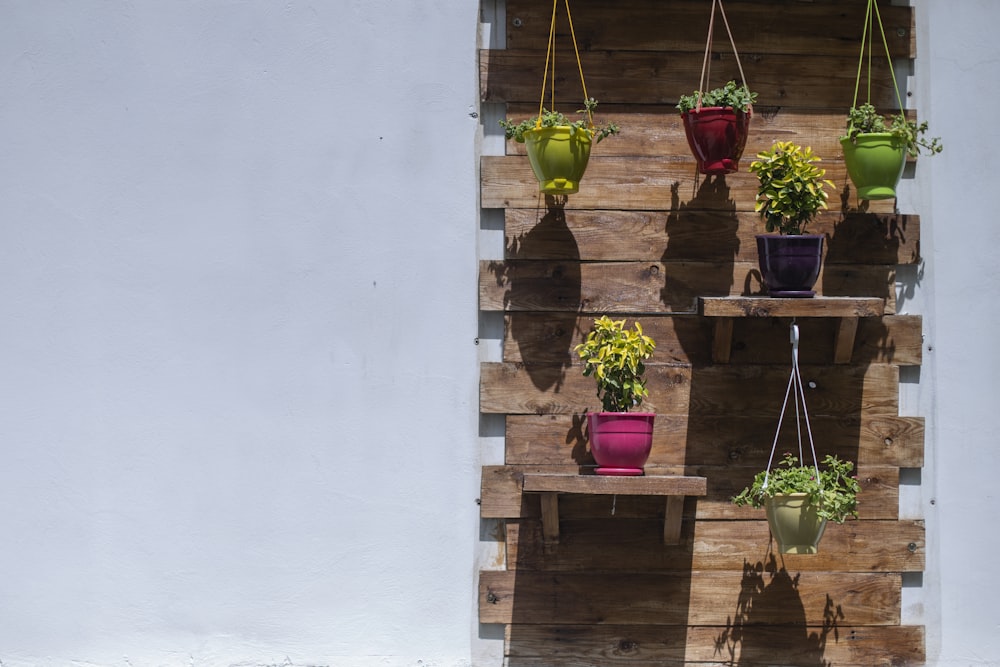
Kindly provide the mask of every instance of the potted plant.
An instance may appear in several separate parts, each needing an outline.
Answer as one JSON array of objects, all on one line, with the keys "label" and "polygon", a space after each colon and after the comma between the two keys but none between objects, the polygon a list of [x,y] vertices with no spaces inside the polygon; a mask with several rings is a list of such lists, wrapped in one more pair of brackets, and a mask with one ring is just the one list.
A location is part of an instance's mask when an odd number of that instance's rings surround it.
[{"label": "potted plant", "polygon": [[842,524],[848,517],[857,517],[857,495],[860,491],[860,485],[852,473],[855,464],[827,454],[822,463],[823,467],[799,465],[799,459],[788,452],[778,466],[771,470],[757,473],[752,483],[731,500],[738,506],[764,507],[772,534],[778,543],[780,553],[814,554],[818,552],[818,544],[829,520]]},{"label": "potted plant", "polygon": [[777,141],[769,150],[758,153],[749,170],[757,175],[759,182],[755,210],[765,222],[766,231],[779,233],[756,235],[758,258],[763,281],[770,295],[788,297],[813,297],[815,293],[812,288],[819,275],[823,248],[823,236],[803,233],[806,226],[819,210],[827,208],[828,194],[823,187],[834,187],[832,182],[824,179],[825,170],[816,166],[820,159],[810,148],[804,148],[791,142]]},{"label": "potted plant", "polygon": [[603,412],[587,412],[591,451],[598,465],[597,474],[610,475],[641,475],[651,449],[654,413],[633,412],[648,395],[644,377],[646,360],[650,358],[655,347],[653,339],[643,333],[641,325],[636,321],[633,329],[625,328],[626,320],[613,320],[605,315],[595,320],[593,328],[585,340],[575,348],[584,363],[583,375],[596,379],[598,396],[602,403]]},{"label": "potted plant", "polygon": [[896,196],[896,187],[901,177],[907,156],[916,157],[924,151],[931,155],[941,152],[942,148],[939,138],[927,139],[922,136],[928,131],[928,123],[908,120],[902,112],[886,117],[880,114],[872,104],[867,103],[849,109],[846,134],[840,138],[848,172],[860,199],[873,200],[892,198]]},{"label": "potted plant", "polygon": [[505,132],[505,137],[525,144],[530,164],[540,187],[540,192],[556,195],[566,195],[578,192],[579,184],[588,164],[592,143],[598,143],[608,136],[619,133],[619,127],[613,123],[598,127],[593,124],[592,114],[597,104],[596,100],[590,98],[585,101],[585,108],[576,113],[586,114],[586,118],[572,121],[560,112],[542,108],[540,115],[517,123],[504,119],[499,121]]},{"label": "potted plant", "polygon": [[734,81],[730,81],[723,87],[706,91],[696,90],[690,95],[681,96],[677,105],[680,112],[688,144],[697,161],[699,173],[714,175],[738,172],[740,159],[746,143],[753,106],[758,94],[750,91],[746,85],[739,85]]}]

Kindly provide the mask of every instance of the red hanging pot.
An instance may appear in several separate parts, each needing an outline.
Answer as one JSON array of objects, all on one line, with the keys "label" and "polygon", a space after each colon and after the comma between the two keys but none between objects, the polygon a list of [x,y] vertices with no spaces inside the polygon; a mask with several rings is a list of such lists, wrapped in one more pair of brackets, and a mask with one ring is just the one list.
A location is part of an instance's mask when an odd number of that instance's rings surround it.
[{"label": "red hanging pot", "polygon": [[697,161],[700,174],[717,175],[735,172],[739,170],[739,162],[746,144],[751,114],[728,107],[704,107],[699,109],[692,109],[681,114],[688,144]]}]

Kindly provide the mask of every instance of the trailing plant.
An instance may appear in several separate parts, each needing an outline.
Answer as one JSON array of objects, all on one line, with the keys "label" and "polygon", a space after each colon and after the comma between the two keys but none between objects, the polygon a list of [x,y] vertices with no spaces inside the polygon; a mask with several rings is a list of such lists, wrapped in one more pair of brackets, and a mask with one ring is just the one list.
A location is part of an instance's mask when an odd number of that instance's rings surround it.
[{"label": "trailing plant", "polygon": [[824,179],[825,170],[814,165],[822,159],[813,153],[811,148],[803,148],[791,142],[778,141],[773,144],[771,149],[757,154],[757,160],[751,163],[749,170],[757,175],[759,184],[755,210],[765,222],[768,232],[778,231],[782,234],[802,234],[805,227],[820,209],[827,208],[828,193],[824,190],[824,186],[835,187],[832,182]]},{"label": "trailing plant", "polygon": [[914,158],[924,151],[931,155],[939,153],[944,149],[938,136],[929,140],[923,136],[929,129],[926,121],[919,124],[915,121],[907,119],[903,113],[893,114],[887,117],[880,114],[872,104],[868,103],[850,108],[847,119],[847,131],[843,138],[856,142],[858,134],[889,133],[903,142],[909,155]]},{"label": "trailing plant", "polygon": [[690,95],[681,96],[676,107],[682,114],[698,108],[699,93],[701,97],[701,107],[729,107],[737,111],[747,112],[756,100],[757,92],[752,92],[744,85],[739,85],[734,80],[729,82],[723,87],[705,91],[695,91]]},{"label": "trailing plant", "polygon": [[732,502],[739,506],[749,505],[756,508],[762,507],[767,499],[779,494],[804,493],[808,495],[809,503],[815,506],[818,516],[841,524],[849,517],[857,517],[857,495],[860,491],[860,484],[852,473],[855,464],[828,454],[823,460],[818,480],[816,476],[816,466],[799,466],[799,459],[787,452],[782,461],[768,473],[764,471],[758,472],[752,483],[733,498]]},{"label": "trailing plant", "polygon": [[619,133],[620,129],[615,123],[589,128],[591,115],[599,102],[593,98],[589,98],[584,102],[585,108],[577,111],[578,114],[586,114],[587,118],[573,121],[560,112],[543,109],[541,115],[516,123],[507,119],[503,119],[499,121],[500,126],[504,128],[506,138],[515,140],[522,143],[525,141],[524,134],[539,127],[546,127],[569,126],[573,131],[582,130],[591,132],[597,143],[609,136]]},{"label": "trailing plant", "polygon": [[583,343],[577,345],[575,349],[584,362],[583,376],[593,376],[597,383],[597,396],[601,399],[604,412],[627,412],[631,409],[639,406],[648,394],[644,377],[646,360],[650,358],[655,347],[653,339],[643,333],[640,323],[636,321],[633,329],[626,329],[624,320],[613,320],[605,315],[595,320],[593,328]]}]

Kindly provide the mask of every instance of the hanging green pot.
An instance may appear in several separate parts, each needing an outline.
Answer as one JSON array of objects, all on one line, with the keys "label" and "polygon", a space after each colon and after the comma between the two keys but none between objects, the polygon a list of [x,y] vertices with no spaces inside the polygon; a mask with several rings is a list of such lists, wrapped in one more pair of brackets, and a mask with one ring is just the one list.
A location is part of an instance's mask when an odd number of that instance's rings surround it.
[{"label": "hanging green pot", "polygon": [[776,494],[765,501],[765,509],[771,532],[778,544],[779,552],[785,554],[818,554],[818,544],[824,532],[827,520],[818,516],[816,506],[809,502],[809,495],[805,493],[794,493],[790,494]]},{"label": "hanging green pot", "polygon": [[860,199],[867,200],[887,199],[896,197],[896,187],[901,177],[905,165],[906,155],[905,141],[892,133],[876,133],[858,134],[853,139],[845,136],[841,140],[848,172]]},{"label": "hanging green pot", "polygon": [[540,187],[540,192],[556,195],[568,195],[578,192],[580,181],[586,169],[590,156],[593,134],[590,130],[566,125],[536,128],[523,133],[530,164]]}]

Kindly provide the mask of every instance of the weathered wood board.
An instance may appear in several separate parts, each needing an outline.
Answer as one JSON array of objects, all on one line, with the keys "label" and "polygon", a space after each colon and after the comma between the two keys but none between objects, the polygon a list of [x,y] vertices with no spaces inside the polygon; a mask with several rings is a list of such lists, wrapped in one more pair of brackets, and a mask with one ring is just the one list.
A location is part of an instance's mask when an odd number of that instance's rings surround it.
[{"label": "weathered wood board", "polygon": [[[482,468],[481,516],[501,521],[502,569],[480,572],[479,622],[505,624],[505,659],[508,667],[827,666],[915,665],[925,661],[924,627],[901,625],[902,576],[926,568],[924,523],[899,514],[901,470],[923,467],[925,419],[899,414],[900,367],[922,363],[922,316],[908,313],[907,284],[921,270],[920,217],[895,200],[859,201],[846,172],[840,141],[853,95],[866,0],[727,0],[726,8],[747,81],[759,95],[739,171],[719,178],[698,174],[674,103],[698,87],[711,4],[700,0],[621,0],[612,11],[597,0],[572,0],[573,20],[589,94],[601,101],[595,121],[617,123],[623,131],[595,147],[579,193],[560,199],[540,195],[522,145],[508,140],[504,154],[481,157],[480,206],[503,211],[503,259],[480,262],[479,308],[504,320],[501,361],[481,364],[480,411],[506,419],[504,464]],[[606,313],[641,322],[658,344],[647,373],[650,395],[642,408],[658,413],[647,474],[705,477],[707,495],[687,498],[670,512],[681,524],[678,544],[663,544],[666,503],[659,496],[561,493],[554,497],[522,492],[525,473],[593,474],[585,414],[600,407],[592,379],[583,377],[575,350],[597,315]],[[757,182],[748,164],[776,139],[813,147],[833,184],[828,207],[807,229],[826,237],[818,293],[825,297],[873,297],[879,308],[847,317],[703,315],[701,298],[762,295],[755,236],[766,231],[754,208]],[[862,488],[858,519],[829,526],[817,555],[777,555],[762,510],[735,507],[730,500],[767,462],[790,369],[789,324],[800,326],[802,371],[817,450],[854,461]],[[480,52],[481,100],[514,120],[536,114],[552,6],[527,0],[506,0],[505,49]],[[566,113],[580,108],[583,96],[562,3],[557,2],[556,106]],[[891,51],[901,64],[916,54],[914,8],[885,4],[880,7]],[[741,75],[718,17],[708,76],[712,87]],[[872,100],[884,113],[899,108],[886,59],[875,58]],[[793,452],[798,445],[787,423],[778,447]],[[557,500],[558,544],[547,538]],[[921,166],[911,159],[904,179]]]}]

